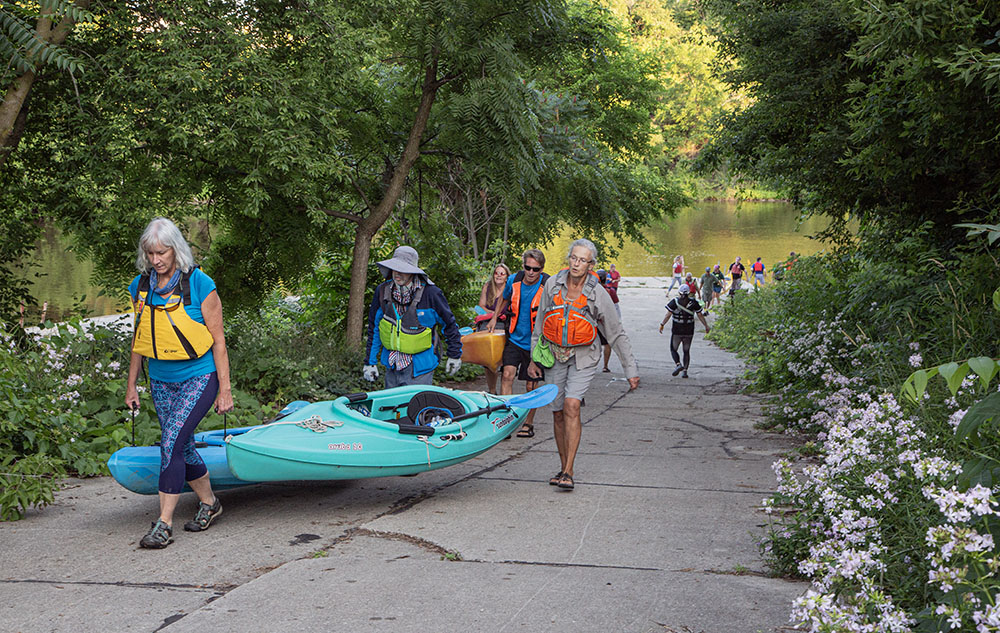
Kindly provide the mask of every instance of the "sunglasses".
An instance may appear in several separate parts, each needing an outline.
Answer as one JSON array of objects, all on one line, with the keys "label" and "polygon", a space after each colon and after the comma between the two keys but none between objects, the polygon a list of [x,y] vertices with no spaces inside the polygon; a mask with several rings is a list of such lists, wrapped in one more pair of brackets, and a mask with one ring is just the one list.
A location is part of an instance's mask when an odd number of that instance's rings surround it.
[{"label": "sunglasses", "polygon": [[541,267],[536,267],[525,265],[524,264],[524,268],[526,271],[537,272],[541,272],[543,268]]}]

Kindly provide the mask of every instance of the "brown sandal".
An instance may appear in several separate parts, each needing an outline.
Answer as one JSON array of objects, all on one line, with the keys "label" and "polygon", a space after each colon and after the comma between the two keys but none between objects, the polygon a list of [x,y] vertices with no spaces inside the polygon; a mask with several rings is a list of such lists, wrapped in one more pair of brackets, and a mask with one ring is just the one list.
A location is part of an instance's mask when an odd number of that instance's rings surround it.
[{"label": "brown sandal", "polygon": [[573,477],[568,474],[563,473],[557,484],[560,489],[573,490],[575,486],[574,482]]},{"label": "brown sandal", "polygon": [[558,485],[565,473],[560,471],[552,477],[549,481],[549,485],[553,485],[554,486]]}]

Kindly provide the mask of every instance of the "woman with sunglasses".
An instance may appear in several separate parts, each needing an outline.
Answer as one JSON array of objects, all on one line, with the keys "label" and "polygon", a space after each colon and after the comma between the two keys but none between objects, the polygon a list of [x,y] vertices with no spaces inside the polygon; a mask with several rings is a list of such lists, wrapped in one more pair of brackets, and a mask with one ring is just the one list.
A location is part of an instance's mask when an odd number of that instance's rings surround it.
[{"label": "woman with sunglasses", "polygon": [[222,305],[213,280],[196,266],[188,244],[174,223],[163,217],[150,221],[140,238],[136,262],[140,273],[128,286],[135,313],[135,328],[124,403],[132,410],[139,408],[139,396],[136,384],[143,360],[147,359],[150,391],[161,428],[161,465],[159,477],[159,517],[139,543],[141,548],[162,549],[173,541],[173,515],[186,482],[200,499],[194,519],[183,526],[186,531],[205,531],[223,511],[212,489],[207,468],[195,449],[193,432],[214,403],[217,412],[225,413],[233,409],[228,356],[223,330]]}]

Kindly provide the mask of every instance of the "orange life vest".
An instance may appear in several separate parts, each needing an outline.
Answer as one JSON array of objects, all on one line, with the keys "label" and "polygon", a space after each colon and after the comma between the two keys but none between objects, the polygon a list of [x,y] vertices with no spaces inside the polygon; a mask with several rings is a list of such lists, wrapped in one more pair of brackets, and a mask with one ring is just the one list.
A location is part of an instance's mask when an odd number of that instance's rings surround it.
[{"label": "orange life vest", "polygon": [[[521,289],[523,285],[523,271],[519,271],[514,277],[512,284],[512,294],[508,310],[510,314],[508,329],[511,333],[515,331],[519,315]],[[533,329],[539,306],[545,283],[549,276],[545,273],[541,273],[538,287],[531,301],[530,314],[530,327],[533,332]]]},{"label": "orange life vest", "polygon": [[600,283],[596,274],[591,271],[578,298],[572,302],[565,301],[562,295],[564,289],[560,290],[552,299],[552,305],[544,314],[542,335],[548,340],[563,347],[587,346],[593,343],[597,336],[598,331],[596,319],[592,316],[588,304],[587,293]]}]

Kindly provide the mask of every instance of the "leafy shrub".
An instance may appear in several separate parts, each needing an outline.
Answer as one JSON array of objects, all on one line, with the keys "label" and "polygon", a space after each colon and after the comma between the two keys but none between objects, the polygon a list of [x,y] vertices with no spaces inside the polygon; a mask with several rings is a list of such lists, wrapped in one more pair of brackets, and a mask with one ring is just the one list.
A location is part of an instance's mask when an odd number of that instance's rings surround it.
[{"label": "leafy shrub", "polygon": [[334,326],[310,321],[316,312],[302,313],[295,303],[276,293],[256,311],[235,314],[226,322],[232,380],[261,402],[272,404],[279,409],[292,400],[326,400],[363,389],[361,371],[363,350],[345,343],[339,320]]},{"label": "leafy shrub", "polygon": [[[77,324],[60,327],[55,334],[25,343],[23,350],[16,347],[12,338],[5,338],[0,351],[0,393],[7,405],[0,414],[0,459],[4,464],[4,493],[0,500],[0,516],[6,519],[19,518],[29,506],[49,503],[59,477],[69,472],[85,476],[100,474],[109,455],[122,446],[127,433],[118,410],[123,410],[124,379],[120,378],[121,352],[116,347],[120,335],[104,327],[80,336]],[[150,412],[147,407],[140,415],[149,418]],[[116,381],[122,387],[116,391]]]},{"label": "leafy shrub", "polygon": [[[60,477],[70,474],[84,477],[107,474],[106,464],[112,453],[130,443],[134,434],[135,444],[148,445],[159,439],[160,429],[147,386],[140,381],[140,409],[133,415],[125,409],[124,401],[131,336],[127,330],[90,324],[86,328],[78,321],[58,325],[18,345],[13,338],[5,335],[0,338],[0,395],[8,404],[0,414],[0,461],[3,465],[3,492],[0,496],[0,515],[5,519],[20,518],[28,507],[49,504]],[[228,421],[231,426],[257,423],[267,413],[252,396],[237,390],[233,397],[244,413],[233,415]],[[213,413],[202,422],[202,429],[223,428],[223,417]]]}]

